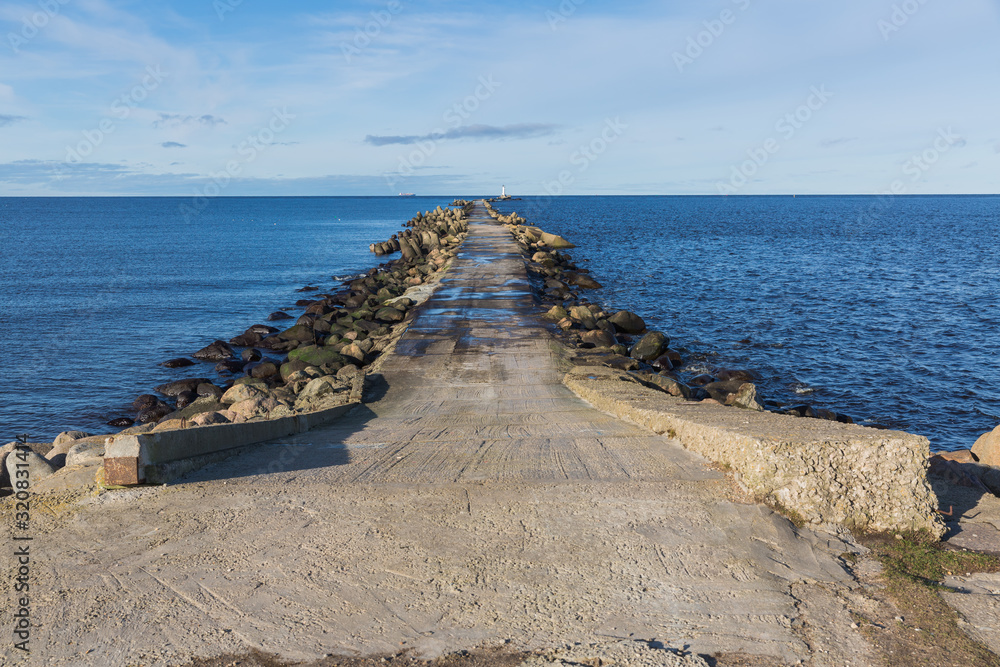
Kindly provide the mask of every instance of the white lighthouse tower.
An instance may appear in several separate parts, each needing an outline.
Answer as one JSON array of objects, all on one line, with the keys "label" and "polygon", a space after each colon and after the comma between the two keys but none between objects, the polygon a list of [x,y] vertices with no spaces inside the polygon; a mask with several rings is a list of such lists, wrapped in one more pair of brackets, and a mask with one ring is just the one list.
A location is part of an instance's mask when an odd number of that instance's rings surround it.
[{"label": "white lighthouse tower", "polygon": [[502,193],[501,198],[506,198],[505,185],[502,185]]}]

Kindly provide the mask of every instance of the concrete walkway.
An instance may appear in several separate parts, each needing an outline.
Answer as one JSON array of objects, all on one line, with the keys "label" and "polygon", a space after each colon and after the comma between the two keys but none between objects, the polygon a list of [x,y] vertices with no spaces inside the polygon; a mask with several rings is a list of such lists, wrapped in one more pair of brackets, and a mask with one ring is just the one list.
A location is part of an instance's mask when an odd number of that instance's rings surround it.
[{"label": "concrete walkway", "polygon": [[862,665],[873,662],[847,611],[854,583],[837,557],[849,548],[834,538],[796,530],[763,506],[728,502],[726,479],[670,440],[595,411],[562,386],[555,345],[530,294],[523,259],[508,233],[479,210],[453,267],[383,367],[385,395],[332,427],[257,448],[253,453],[208,467],[174,485],[102,494],[36,536],[36,662],[45,665],[182,664],[186,658],[258,649],[301,660],[342,653],[365,654],[414,647],[428,655],[483,645],[525,648],[636,637],[704,653],[735,652],[774,656],[787,663]]}]

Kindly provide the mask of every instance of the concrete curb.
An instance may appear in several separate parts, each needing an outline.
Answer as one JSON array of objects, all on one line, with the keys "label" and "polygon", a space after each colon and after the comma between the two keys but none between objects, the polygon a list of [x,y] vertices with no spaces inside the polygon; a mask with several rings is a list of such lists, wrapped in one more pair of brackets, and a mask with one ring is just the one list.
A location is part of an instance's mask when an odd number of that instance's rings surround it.
[{"label": "concrete curb", "polygon": [[116,437],[106,446],[104,462],[106,484],[124,486],[148,483],[163,483],[204,465],[234,454],[242,447],[307,431],[335,420],[358,406],[361,402],[353,402],[337,407],[275,419],[228,424],[221,424]]},{"label": "concrete curb", "polygon": [[580,397],[604,412],[679,440],[685,448],[731,467],[746,490],[761,498],[769,498],[814,524],[841,524],[853,530],[877,532],[926,529],[939,538],[944,532],[944,523],[936,512],[939,502],[927,479],[928,439],[899,431],[885,431],[815,419],[801,418],[700,403],[690,403],[643,385],[625,372],[603,367],[576,367],[565,376],[564,384]]}]

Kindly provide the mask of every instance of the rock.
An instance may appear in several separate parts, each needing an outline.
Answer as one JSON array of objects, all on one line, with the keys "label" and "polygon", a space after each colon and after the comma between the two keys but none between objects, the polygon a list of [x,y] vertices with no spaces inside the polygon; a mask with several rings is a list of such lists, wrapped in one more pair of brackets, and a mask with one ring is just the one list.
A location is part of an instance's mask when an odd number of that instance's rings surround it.
[{"label": "rock", "polygon": [[191,355],[197,359],[211,361],[218,361],[234,357],[234,350],[229,344],[221,340],[217,340]]},{"label": "rock", "polygon": [[273,397],[266,395],[262,395],[236,403],[230,406],[228,412],[236,416],[232,421],[248,421],[255,418],[265,416],[273,410],[277,408],[279,404]]},{"label": "rock", "polygon": [[94,441],[90,440],[74,444],[68,451],[66,455],[65,462],[65,466],[96,466],[102,464],[108,437],[104,437],[103,441]]},{"label": "rock", "polygon": [[653,331],[643,336],[633,347],[630,356],[634,359],[641,361],[650,362],[661,356],[667,348],[669,344],[669,338],[660,332]]},{"label": "rock", "polygon": [[641,364],[636,360],[629,357],[621,356],[613,356],[612,358],[604,362],[605,366],[620,370],[629,371],[637,370],[641,368]]},{"label": "rock", "polygon": [[289,361],[281,365],[279,371],[283,381],[287,382],[292,375],[310,366],[311,365],[303,361],[296,360],[292,361]]},{"label": "rock", "polygon": [[635,372],[634,375],[644,384],[661,390],[673,396],[688,399],[691,395],[691,389],[686,385],[672,378],[654,373],[642,372]]},{"label": "rock", "polygon": [[263,340],[263,335],[256,333],[244,333],[230,339],[229,343],[234,346],[241,347],[249,347],[257,345]]},{"label": "rock", "polygon": [[152,423],[146,423],[144,424],[137,424],[123,430],[117,435],[136,435],[146,433],[152,430],[156,424]]},{"label": "rock", "polygon": [[263,336],[276,333],[280,330],[269,325],[261,324],[255,324],[248,328],[245,333],[255,333]]},{"label": "rock", "polygon": [[223,395],[224,391],[220,388],[211,383],[202,383],[197,386],[196,392],[199,397],[210,397],[218,399]]},{"label": "rock", "polygon": [[[10,481],[5,464],[6,457],[16,450],[19,444],[18,442],[14,441],[6,444],[0,447],[0,487],[6,488],[11,486]],[[52,443],[27,443],[25,447],[44,457],[52,448]]]},{"label": "rock", "polygon": [[92,437],[92,434],[80,431],[68,431],[59,433],[53,441],[53,448],[58,447],[66,443],[84,438]]},{"label": "rock", "polygon": [[[17,481],[26,479],[30,488],[35,484],[56,472],[57,467],[34,451],[15,450],[6,456],[5,466],[13,488],[16,488]],[[23,472],[19,478],[17,474],[19,470]],[[23,470],[27,470],[28,474],[24,476]]]},{"label": "rock", "polygon": [[543,316],[544,319],[553,322],[558,322],[570,316],[564,307],[557,305],[549,309]]},{"label": "rock", "polygon": [[303,389],[298,394],[299,399],[303,399],[314,400],[335,393],[342,391],[349,390],[350,384],[346,385],[338,378],[334,376],[324,376],[309,381]]},{"label": "rock", "polygon": [[808,405],[798,405],[790,408],[786,411],[790,416],[801,417],[816,418],[817,415],[814,409]]},{"label": "rock", "polygon": [[564,274],[566,281],[570,284],[585,289],[601,289],[603,286],[590,276],[584,273],[569,272]]},{"label": "rock", "polygon": [[185,407],[172,412],[164,416],[161,421],[181,419],[190,419],[199,414],[223,409],[227,406],[214,397],[208,396],[199,398]]},{"label": "rock", "polygon": [[261,360],[263,356],[259,350],[253,348],[249,348],[242,351],[240,357],[243,361],[248,362],[253,362]]},{"label": "rock", "polygon": [[154,387],[154,391],[163,395],[171,397],[177,396],[183,392],[188,391],[195,391],[200,384],[210,382],[208,378],[189,378],[175,381],[159,385]]},{"label": "rock", "polygon": [[629,311],[622,310],[617,312],[608,319],[619,332],[630,334],[638,334],[643,333],[646,329],[646,325],[643,319],[636,314]]},{"label": "rock", "polygon": [[221,402],[229,404],[236,404],[256,398],[260,397],[264,397],[268,395],[267,391],[259,387],[247,384],[237,384],[232,387],[222,395]]},{"label": "rock", "polygon": [[197,400],[198,394],[193,390],[186,390],[177,395],[176,402],[176,406],[178,409],[182,409]]},{"label": "rock", "polygon": [[738,380],[730,381],[718,381],[707,384],[703,387],[709,394],[713,398],[721,403],[726,404],[726,400],[729,395],[738,393],[741,387],[744,383]]},{"label": "rock", "polygon": [[659,371],[671,371],[674,367],[674,363],[667,354],[663,354],[651,362],[652,367]]},{"label": "rock", "polygon": [[194,365],[195,362],[187,358],[176,358],[161,363],[160,365],[169,368],[180,368]]},{"label": "rock", "polygon": [[257,362],[249,364],[244,370],[246,372],[252,377],[262,379],[274,376],[279,373],[278,368],[273,362],[267,361],[262,362]]},{"label": "rock", "polygon": [[364,352],[357,343],[352,343],[345,346],[340,350],[340,353],[346,362],[359,366],[363,366],[366,360],[366,356]]},{"label": "rock", "polygon": [[976,456],[979,462],[985,465],[996,466],[1000,466],[1000,426],[997,426],[995,429],[979,437],[971,449],[971,453]]},{"label": "rock", "polygon": [[751,383],[755,381],[754,376],[749,371],[743,370],[722,369],[716,372],[715,375],[720,381],[725,381],[738,380],[738,381]]},{"label": "rock", "polygon": [[133,402],[132,407],[138,413],[144,409],[154,406],[162,401],[157,396],[149,394],[144,394],[136,398]]},{"label": "rock", "polygon": [[191,421],[194,425],[203,426],[218,424],[230,423],[230,419],[225,416],[222,412],[217,411],[215,412],[211,412],[201,413],[193,417]]},{"label": "rock", "polygon": [[384,322],[399,322],[403,320],[405,316],[405,313],[391,306],[387,306],[379,309],[375,314],[375,319]]},{"label": "rock", "polygon": [[616,338],[610,333],[601,329],[596,329],[591,331],[587,331],[581,334],[581,338],[584,344],[595,347],[611,347],[617,344]]},{"label": "rock", "polygon": [[707,374],[701,374],[694,377],[689,380],[688,383],[690,386],[703,387],[718,380],[714,377]]},{"label": "rock", "polygon": [[153,432],[157,432],[187,428],[191,424],[185,419],[165,419],[157,424],[153,429]]},{"label": "rock", "polygon": [[282,365],[282,374],[287,367],[291,373],[301,368],[289,366],[293,362],[300,362],[306,366],[321,366],[336,363],[348,363],[342,354],[329,347],[321,347],[314,345],[301,347],[291,351],[288,356],[290,362]]},{"label": "rock", "polygon": [[575,322],[579,323],[587,329],[592,330],[597,328],[597,322],[592,311],[585,306],[572,306],[569,311],[569,317]]},{"label": "rock", "polygon": [[232,359],[226,359],[216,364],[215,370],[220,373],[237,374],[243,372],[244,363],[242,360]]},{"label": "rock", "polygon": [[270,314],[267,319],[269,321],[277,321],[291,319],[293,317],[282,311],[277,311]]},{"label": "rock", "polygon": [[137,421],[141,423],[150,423],[158,421],[168,414],[170,414],[173,410],[170,406],[161,402],[144,409],[139,412],[137,416]]},{"label": "rock", "polygon": [[541,232],[540,237],[541,241],[545,243],[548,246],[555,249],[562,249],[575,248],[576,246],[562,237],[552,234],[544,232]]},{"label": "rock", "polygon": [[757,395],[756,386],[752,383],[746,383],[742,384],[736,394],[727,398],[726,404],[744,409],[758,411],[764,411],[765,408],[759,403]]},{"label": "rock", "polygon": [[107,425],[118,428],[125,428],[134,425],[135,420],[127,417],[120,417],[109,420],[106,424]]},{"label": "rock", "polygon": [[297,324],[277,334],[277,337],[283,340],[292,340],[300,342],[314,342],[316,338],[316,334],[311,324]]},{"label": "rock", "polygon": [[954,451],[945,451],[935,452],[934,456],[939,458],[942,460],[951,461],[959,463],[976,463],[978,460],[970,449],[962,449]]}]

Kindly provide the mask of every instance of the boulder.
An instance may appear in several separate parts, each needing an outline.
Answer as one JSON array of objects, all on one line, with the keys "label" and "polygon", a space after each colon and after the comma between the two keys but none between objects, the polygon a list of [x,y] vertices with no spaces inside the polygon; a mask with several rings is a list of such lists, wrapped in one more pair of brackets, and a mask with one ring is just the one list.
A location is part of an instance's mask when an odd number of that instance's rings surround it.
[{"label": "boulder", "polygon": [[59,433],[53,441],[53,448],[59,447],[59,446],[69,442],[93,436],[92,434],[80,431],[68,431]]},{"label": "boulder", "polygon": [[933,455],[943,460],[959,463],[976,463],[977,459],[970,449],[961,449],[960,450],[950,451],[943,451],[937,452]]},{"label": "boulder", "polygon": [[262,341],[263,337],[262,335],[254,332],[246,332],[230,339],[229,343],[234,346],[241,347],[249,347],[257,345]]},{"label": "boulder", "polygon": [[232,421],[248,421],[255,418],[267,416],[272,411],[276,409],[280,404],[272,396],[262,395],[244,401],[238,402],[230,406],[228,412],[236,416]]},{"label": "boulder", "polygon": [[391,306],[387,306],[379,309],[375,314],[375,319],[384,322],[389,322],[393,323],[402,321],[405,317],[405,313]]},{"label": "boulder", "polygon": [[558,322],[563,319],[568,317],[569,315],[567,311],[563,306],[555,305],[547,311],[543,317],[545,319],[552,322]]},{"label": "boulder", "polygon": [[550,233],[542,232],[540,235],[540,240],[550,247],[556,249],[562,249],[575,248],[576,246],[562,237]]},{"label": "boulder", "polygon": [[263,356],[259,350],[253,348],[249,348],[242,351],[240,357],[243,361],[248,362],[253,362],[261,360]]},{"label": "boulder", "polygon": [[756,411],[764,411],[765,409],[758,399],[756,387],[753,383],[744,382],[736,393],[727,398],[726,404],[734,406],[739,408]]},{"label": "boulder", "polygon": [[202,426],[218,424],[230,423],[230,419],[225,416],[222,412],[217,411],[215,412],[208,412],[199,414],[194,416],[191,421],[194,425]]},{"label": "boulder", "polygon": [[137,416],[137,421],[144,424],[158,421],[165,416],[173,411],[171,407],[165,403],[161,402],[144,409],[139,412]]},{"label": "boulder", "polygon": [[267,318],[268,321],[277,321],[291,319],[293,317],[282,311],[277,311],[270,314]]},{"label": "boulder", "polygon": [[998,426],[990,432],[984,434],[977,439],[971,450],[972,454],[978,458],[979,462],[985,465],[996,466],[1000,466],[1000,426]]},{"label": "boulder", "polygon": [[629,334],[638,334],[643,333],[646,329],[646,325],[643,319],[638,315],[629,311],[622,310],[617,312],[608,319],[615,327],[617,331]]},{"label": "boulder", "polygon": [[250,400],[254,398],[267,396],[268,392],[260,387],[249,384],[236,384],[225,392],[221,399],[221,403],[234,404]]},{"label": "boulder", "polygon": [[754,376],[746,370],[723,369],[716,372],[715,375],[720,381],[724,381],[737,380],[743,382],[747,382],[751,383],[755,381]]},{"label": "boulder", "polygon": [[588,308],[584,306],[573,306],[569,311],[569,318],[575,322],[579,323],[587,329],[592,330],[597,328],[597,322],[592,311]]},{"label": "boulder", "polygon": [[193,390],[186,390],[177,395],[176,402],[176,408],[181,409],[186,407],[198,399],[198,394]]},{"label": "boulder", "polygon": [[117,428],[125,428],[134,425],[135,421],[134,419],[126,417],[117,417],[119,418],[114,418],[106,422],[106,425],[111,426]]},{"label": "boulder", "polygon": [[229,344],[221,340],[217,340],[209,345],[199,350],[192,355],[197,359],[211,361],[218,361],[230,358],[234,356],[234,350]]},{"label": "boulder", "polygon": [[633,346],[630,356],[634,359],[646,362],[650,362],[656,359],[662,355],[669,345],[669,339],[663,333],[654,331],[646,334]]},{"label": "boulder", "polygon": [[187,358],[176,358],[161,363],[160,365],[169,368],[180,368],[194,365],[195,362]]},{"label": "boulder", "polygon": [[311,324],[297,324],[277,334],[277,337],[287,341],[292,340],[300,342],[311,342],[315,341],[316,335]]},{"label": "boulder", "polygon": [[267,361],[255,362],[250,364],[243,370],[246,372],[252,377],[262,379],[274,376],[278,374],[278,367],[273,362]]},{"label": "boulder", "polygon": [[310,380],[298,394],[299,399],[315,400],[338,392],[348,390],[350,385],[346,384],[337,377],[333,376],[324,376]]},{"label": "boulder", "polygon": [[[17,450],[6,456],[5,466],[12,486],[16,489],[16,485],[19,480],[27,480],[30,487],[56,472],[57,467],[34,451]],[[27,476],[23,474],[24,469],[28,472]],[[22,471],[21,476],[17,475],[18,471]]]},{"label": "boulder", "polygon": [[691,389],[686,385],[672,378],[655,373],[643,372],[635,372],[634,374],[643,384],[663,391],[673,396],[688,399],[691,395]]},{"label": "boulder", "polygon": [[199,414],[207,412],[217,411],[227,407],[221,401],[211,396],[198,397],[199,398],[183,408],[172,412],[163,417],[161,421],[181,419],[190,419]]},{"label": "boulder", "polygon": [[199,397],[212,397],[218,399],[224,394],[224,390],[211,383],[203,383],[198,385],[196,392]]},{"label": "boulder", "polygon": [[587,331],[581,334],[581,339],[585,345],[596,347],[611,347],[617,344],[616,338],[610,333],[601,329],[596,329],[591,331]]},{"label": "boulder", "polygon": [[158,393],[170,397],[177,396],[183,392],[188,391],[195,391],[200,384],[210,382],[208,378],[189,378],[175,381],[159,385],[153,388]]},{"label": "boulder", "polygon": [[[6,444],[0,447],[0,487],[6,488],[11,486],[7,470],[5,464],[6,458],[17,449],[19,443],[15,441]],[[44,457],[52,448],[51,443],[27,443],[27,448]]]},{"label": "boulder", "polygon": [[187,428],[191,424],[185,419],[165,419],[160,422],[153,428],[153,432],[157,432]]},{"label": "boulder", "polygon": [[674,367],[674,363],[667,354],[663,354],[651,362],[652,367],[659,371],[671,371]]},{"label": "boulder", "polygon": [[286,382],[296,373],[310,366],[306,361],[295,360],[293,361],[289,361],[281,365],[279,370],[281,379]]},{"label": "boulder", "polygon": [[598,289],[602,288],[602,285],[586,273],[569,272],[569,273],[564,274],[567,282],[572,285],[585,289]]},{"label": "boulder", "polygon": [[96,441],[89,439],[87,441],[74,444],[68,451],[66,455],[65,462],[65,466],[97,466],[102,464],[108,437],[104,437],[103,441]]},{"label": "boulder", "polygon": [[313,345],[298,348],[289,352],[289,363],[282,364],[282,373],[284,376],[286,367],[290,373],[301,369],[290,365],[293,362],[300,362],[306,366],[320,366],[333,363],[348,363],[343,355],[330,347],[322,347]]},{"label": "boulder", "polygon": [[688,382],[689,386],[703,387],[718,380],[714,377],[707,374],[700,374],[690,379]]},{"label": "boulder", "polygon": [[132,407],[136,412],[140,412],[143,410],[156,405],[162,401],[157,396],[150,394],[142,394],[133,401]]},{"label": "boulder", "polygon": [[237,374],[242,372],[244,364],[243,360],[233,359],[227,359],[217,363],[215,367],[215,371],[222,373]]},{"label": "boulder", "polygon": [[357,343],[351,343],[341,349],[340,353],[345,361],[359,366],[364,365],[366,358],[364,351],[359,346]]}]

